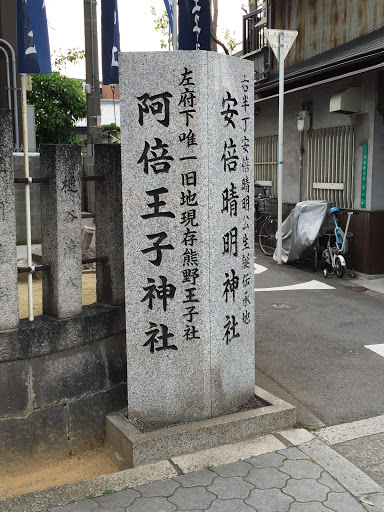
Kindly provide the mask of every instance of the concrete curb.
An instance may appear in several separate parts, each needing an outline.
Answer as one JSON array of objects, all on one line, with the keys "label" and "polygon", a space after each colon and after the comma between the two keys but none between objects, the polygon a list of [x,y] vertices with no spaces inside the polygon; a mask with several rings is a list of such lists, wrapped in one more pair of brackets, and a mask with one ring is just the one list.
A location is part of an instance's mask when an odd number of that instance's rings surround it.
[{"label": "concrete curb", "polygon": [[356,497],[371,493],[380,493],[384,491],[380,485],[375,482],[363,472],[342,456],[318,439],[314,439],[306,443],[300,445],[297,447],[322,467],[352,494]]},{"label": "concrete curb", "polygon": [[[35,492],[13,497],[0,501],[0,510],[3,512],[38,512],[46,509],[79,501],[86,500],[88,496],[96,497],[101,496],[112,491],[119,491],[137,485],[149,483],[155,480],[163,480],[179,475],[169,461],[162,461],[156,463],[84,480],[69,484],[58,486]],[[156,475],[155,479],[152,475]]]},{"label": "concrete curb", "polygon": [[106,415],[106,438],[105,447],[108,454],[117,464],[120,469],[124,469],[175,457],[232,443],[236,443],[262,435],[269,434],[276,430],[291,428],[295,425],[296,420],[295,407],[260,388],[255,385],[255,395],[271,405],[239,412],[144,433],[140,432],[124,415],[125,409]]},{"label": "concrete curb", "polygon": [[377,434],[384,433],[384,416],[375,417],[328,427],[321,429],[317,435],[319,439],[328,444],[332,445],[360,438]]},{"label": "concrete curb", "polygon": [[[134,486],[175,477],[181,473],[193,472],[202,469],[208,460],[211,466],[221,465],[267,453],[279,452],[294,445],[330,474],[334,478],[347,490],[360,501],[367,510],[373,510],[379,512],[384,510],[384,489],[351,463],[305,429],[292,429],[274,434],[260,437],[240,443],[236,443],[216,449],[206,450],[165,461],[138,467],[123,471],[53,488],[0,501],[0,509],[5,512],[38,512],[53,507],[84,500],[89,496],[96,497],[110,492],[123,490]],[[375,503],[375,508],[365,502]]]}]

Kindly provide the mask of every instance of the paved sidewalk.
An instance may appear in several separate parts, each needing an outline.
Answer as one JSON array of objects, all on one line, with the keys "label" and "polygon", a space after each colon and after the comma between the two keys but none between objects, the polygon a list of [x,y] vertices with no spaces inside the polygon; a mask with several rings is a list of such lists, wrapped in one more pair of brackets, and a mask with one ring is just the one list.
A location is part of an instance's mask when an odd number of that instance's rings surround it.
[{"label": "paved sidewalk", "polygon": [[315,436],[303,429],[294,429],[244,442],[203,451],[193,454],[176,457],[171,460],[96,478],[0,502],[0,509],[5,512],[86,512],[90,511],[111,512],[277,512],[363,512],[367,510],[374,512],[384,511],[384,491],[378,484]]}]

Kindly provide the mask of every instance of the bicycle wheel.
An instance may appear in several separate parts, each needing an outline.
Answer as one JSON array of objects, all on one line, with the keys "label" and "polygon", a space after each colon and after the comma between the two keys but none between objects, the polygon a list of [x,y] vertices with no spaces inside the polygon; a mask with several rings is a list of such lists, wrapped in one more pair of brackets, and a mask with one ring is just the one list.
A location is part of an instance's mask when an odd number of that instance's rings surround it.
[{"label": "bicycle wheel", "polygon": [[345,273],[345,266],[342,265],[340,259],[338,258],[336,258],[335,263],[335,271],[338,278],[343,278],[343,277]]},{"label": "bicycle wheel", "polygon": [[269,256],[273,256],[274,252],[276,248],[276,234],[278,225],[276,219],[269,218],[265,220],[260,229],[258,237],[258,242],[261,249],[263,253]]}]

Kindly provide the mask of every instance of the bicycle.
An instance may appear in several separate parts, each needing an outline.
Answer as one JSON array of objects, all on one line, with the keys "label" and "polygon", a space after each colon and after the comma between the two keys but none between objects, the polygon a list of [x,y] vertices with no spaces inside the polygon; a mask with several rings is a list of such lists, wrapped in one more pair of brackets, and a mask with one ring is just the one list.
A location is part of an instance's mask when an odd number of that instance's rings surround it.
[{"label": "bicycle", "polygon": [[[339,279],[344,277],[346,266],[346,262],[344,256],[348,250],[348,243],[347,238],[354,236],[348,232],[349,223],[353,212],[346,212],[348,216],[345,232],[339,227],[336,215],[339,210],[336,206],[330,209],[330,213],[332,214],[335,227],[333,233],[327,235],[328,238],[326,248],[322,251],[323,273],[324,277],[328,277],[328,268],[330,267],[336,274]],[[351,271],[351,277],[354,277],[355,273],[353,269]]]},{"label": "bicycle", "polygon": [[[278,225],[277,220],[277,201],[266,195],[266,190],[262,188],[264,195],[260,194],[255,197],[255,239],[259,245],[263,253],[269,256],[273,256],[276,248],[276,234]],[[255,188],[259,186],[256,185]]]}]

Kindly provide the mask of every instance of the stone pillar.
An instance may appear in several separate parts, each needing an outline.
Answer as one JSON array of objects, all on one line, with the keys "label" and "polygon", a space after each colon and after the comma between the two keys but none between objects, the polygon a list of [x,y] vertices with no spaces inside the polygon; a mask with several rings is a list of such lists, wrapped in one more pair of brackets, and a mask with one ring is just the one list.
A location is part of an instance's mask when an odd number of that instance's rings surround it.
[{"label": "stone pillar", "polygon": [[10,111],[6,109],[0,109],[0,277],[0,309],[1,313],[0,318],[0,330],[6,330],[18,328],[19,318],[17,279],[16,225],[15,210],[14,183],[13,160],[13,143],[12,116]]},{"label": "stone pillar", "polygon": [[254,392],[254,307],[253,274],[254,251],[253,220],[253,63],[205,51],[180,51],[176,52],[122,54],[120,60],[121,121],[122,135],[122,164],[128,378],[128,416],[160,426],[173,422],[197,420],[219,415],[248,399]]},{"label": "stone pillar", "polygon": [[50,271],[43,271],[43,313],[58,318],[66,318],[80,314],[82,310],[82,266],[81,243],[81,165],[80,146],[72,145],[42,145],[40,149],[41,157],[41,176],[49,178],[49,183],[41,185],[42,250],[42,265],[50,265]]},{"label": "stone pillar", "polygon": [[121,175],[121,144],[97,144],[95,148],[95,175],[105,177],[105,181],[96,181],[96,208],[95,212],[96,228],[96,256],[108,256],[108,261],[104,263],[97,263],[97,301],[105,304],[118,305],[123,304],[125,299],[124,276],[123,231],[122,208]]}]

